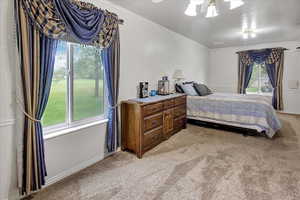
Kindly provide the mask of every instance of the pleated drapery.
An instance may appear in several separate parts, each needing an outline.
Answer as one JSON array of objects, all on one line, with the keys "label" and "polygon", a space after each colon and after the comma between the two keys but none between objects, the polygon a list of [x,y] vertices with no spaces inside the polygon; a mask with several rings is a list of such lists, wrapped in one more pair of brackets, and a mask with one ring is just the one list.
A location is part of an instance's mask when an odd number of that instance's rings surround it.
[{"label": "pleated drapery", "polygon": [[274,48],[258,50],[253,50],[247,51],[237,52],[239,57],[238,78],[238,93],[245,94],[250,80],[253,69],[253,64],[260,64],[265,63],[266,67],[269,78],[273,88],[274,88],[272,100],[273,107],[278,110],[283,110],[283,94],[282,90],[283,88],[282,84],[283,80],[284,60],[284,52],[285,48],[280,47],[278,48]]},{"label": "pleated drapery", "polygon": [[283,82],[284,62],[284,52],[282,49],[278,49],[280,57],[276,62],[272,63],[267,62],[266,65],[267,72],[272,86],[274,88],[273,93],[272,103],[275,109],[279,110],[283,110]]},{"label": "pleated drapery", "polygon": [[119,142],[118,123],[118,105],[119,87],[120,65],[120,44],[119,35],[117,33],[116,38],[110,47],[103,50],[102,49],[101,56],[104,67],[106,83],[107,83],[108,99],[109,104],[108,115],[108,133],[106,139],[108,152],[112,152],[116,150],[116,148],[120,146]]},{"label": "pleated drapery", "polygon": [[64,23],[69,34],[78,41],[88,44],[92,43],[95,38],[99,35],[105,17],[103,11],[94,7],[90,9],[82,9],[75,4],[69,1],[53,0],[57,12]]},{"label": "pleated drapery", "polygon": [[117,15],[108,11],[98,8],[92,4],[83,2],[76,0],[17,0],[25,11],[25,13],[31,20],[31,21],[41,33],[51,38],[57,39],[68,40],[70,41],[88,45],[93,45],[100,48],[106,48],[110,46],[114,39],[118,29],[118,24],[122,23],[122,20],[119,20]]},{"label": "pleated drapery", "polygon": [[17,20],[18,47],[20,58],[20,65],[23,89],[24,107],[24,114],[26,115],[24,123],[24,138],[23,142],[24,146],[23,155],[23,165],[22,194],[28,194],[32,191],[39,190],[45,183],[45,176],[47,175],[44,154],[44,148],[43,131],[41,123],[41,119],[48,101],[50,91],[53,72],[54,62],[57,44],[57,40],[52,39],[40,33],[32,23],[26,18],[25,13],[18,2],[16,2],[16,8],[18,11]]},{"label": "pleated drapery", "polygon": [[243,60],[239,57],[238,75],[238,93],[242,94],[246,94],[246,90],[250,82],[252,73],[253,71],[253,64],[248,64],[241,61]]},{"label": "pleated drapery", "polygon": [[24,195],[28,195],[42,188],[45,183],[45,178],[47,174],[46,170],[44,150],[43,131],[41,120],[46,107],[51,86],[56,51],[58,39],[76,42],[85,45],[93,45],[101,49],[101,54],[105,71],[106,83],[108,88],[109,110],[108,115],[109,121],[108,125],[107,144],[108,152],[113,152],[118,146],[118,104],[119,86],[120,52],[119,25],[123,21],[118,19],[117,15],[106,10],[103,10],[89,3],[81,2],[77,0],[15,0],[15,12],[17,28],[17,34],[24,99],[24,111],[25,119],[23,136],[23,163],[22,180],[18,180],[22,183],[21,192]]}]

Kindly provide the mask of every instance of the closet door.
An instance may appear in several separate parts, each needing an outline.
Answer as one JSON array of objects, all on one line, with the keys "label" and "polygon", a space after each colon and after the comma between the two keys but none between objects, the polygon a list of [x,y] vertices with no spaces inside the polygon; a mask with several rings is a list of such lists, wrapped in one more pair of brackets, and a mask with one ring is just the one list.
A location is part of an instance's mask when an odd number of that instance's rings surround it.
[{"label": "closet door", "polygon": [[288,113],[299,114],[300,114],[300,108],[299,104],[300,100],[300,90],[299,86],[300,80],[299,76],[300,72],[300,51],[291,50],[285,52],[284,68],[283,85],[283,91],[284,111]]}]

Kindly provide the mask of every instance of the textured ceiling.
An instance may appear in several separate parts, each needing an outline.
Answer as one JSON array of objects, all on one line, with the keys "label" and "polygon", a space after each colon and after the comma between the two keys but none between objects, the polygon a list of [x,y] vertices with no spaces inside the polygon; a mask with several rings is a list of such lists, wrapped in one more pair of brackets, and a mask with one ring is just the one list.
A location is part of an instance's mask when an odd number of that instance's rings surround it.
[{"label": "textured ceiling", "polygon": [[[212,48],[246,45],[270,42],[290,41],[300,39],[300,0],[245,0],[245,6],[233,10],[229,10],[229,4],[221,0],[217,0],[220,16],[213,18],[205,18],[204,13],[200,13],[200,7],[196,17],[190,17],[183,14],[190,0],[166,0],[158,4],[152,3],[151,0],[107,0],[113,3],[132,11],[140,15],[165,27],[201,43],[206,46]],[[257,28],[257,37],[246,40],[242,38],[242,28],[245,23],[250,24],[255,23]]]}]

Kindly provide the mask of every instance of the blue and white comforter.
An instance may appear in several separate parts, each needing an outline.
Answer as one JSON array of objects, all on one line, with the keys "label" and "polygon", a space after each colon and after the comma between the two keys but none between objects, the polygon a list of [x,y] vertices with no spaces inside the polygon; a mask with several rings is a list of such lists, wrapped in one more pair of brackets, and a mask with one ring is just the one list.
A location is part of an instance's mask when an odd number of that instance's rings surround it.
[{"label": "blue and white comforter", "polygon": [[188,96],[187,101],[187,112],[188,118],[193,119],[211,122],[228,125],[252,129],[256,130],[259,132],[265,132],[268,137],[272,138],[275,134],[281,127],[281,124],[271,103],[271,99],[265,96],[253,95],[227,94],[228,93],[216,93],[211,95],[205,96]]}]

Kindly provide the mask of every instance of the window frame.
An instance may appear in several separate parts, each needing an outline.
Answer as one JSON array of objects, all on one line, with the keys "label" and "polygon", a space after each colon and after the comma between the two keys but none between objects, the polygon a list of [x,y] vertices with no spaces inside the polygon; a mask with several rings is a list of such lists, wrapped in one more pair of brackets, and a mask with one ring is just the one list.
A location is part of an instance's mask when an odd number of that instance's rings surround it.
[{"label": "window frame", "polygon": [[48,126],[43,126],[43,135],[45,136],[58,131],[64,131],[62,130],[72,129],[76,127],[82,126],[94,123],[98,121],[103,121],[107,120],[106,111],[107,113],[107,105],[106,88],[105,75],[103,70],[103,101],[104,105],[103,112],[101,115],[93,116],[95,117],[90,117],[79,120],[74,120],[74,85],[74,46],[77,45],[81,45],[79,44],[70,42],[66,42],[67,46],[67,65],[65,71],[66,69],[65,75],[66,73],[66,107],[65,111],[66,113],[65,117],[65,121],[66,122]]},{"label": "window frame", "polygon": [[261,63],[263,64],[259,64],[255,63],[254,65],[259,66],[258,75],[258,92],[247,92],[247,90],[249,87],[248,85],[248,88],[246,90],[246,94],[252,94],[264,96],[273,96],[273,92],[267,93],[262,92],[261,87],[262,85],[261,83],[262,79],[261,81],[262,73],[261,74],[262,70],[261,68],[266,64]]}]

